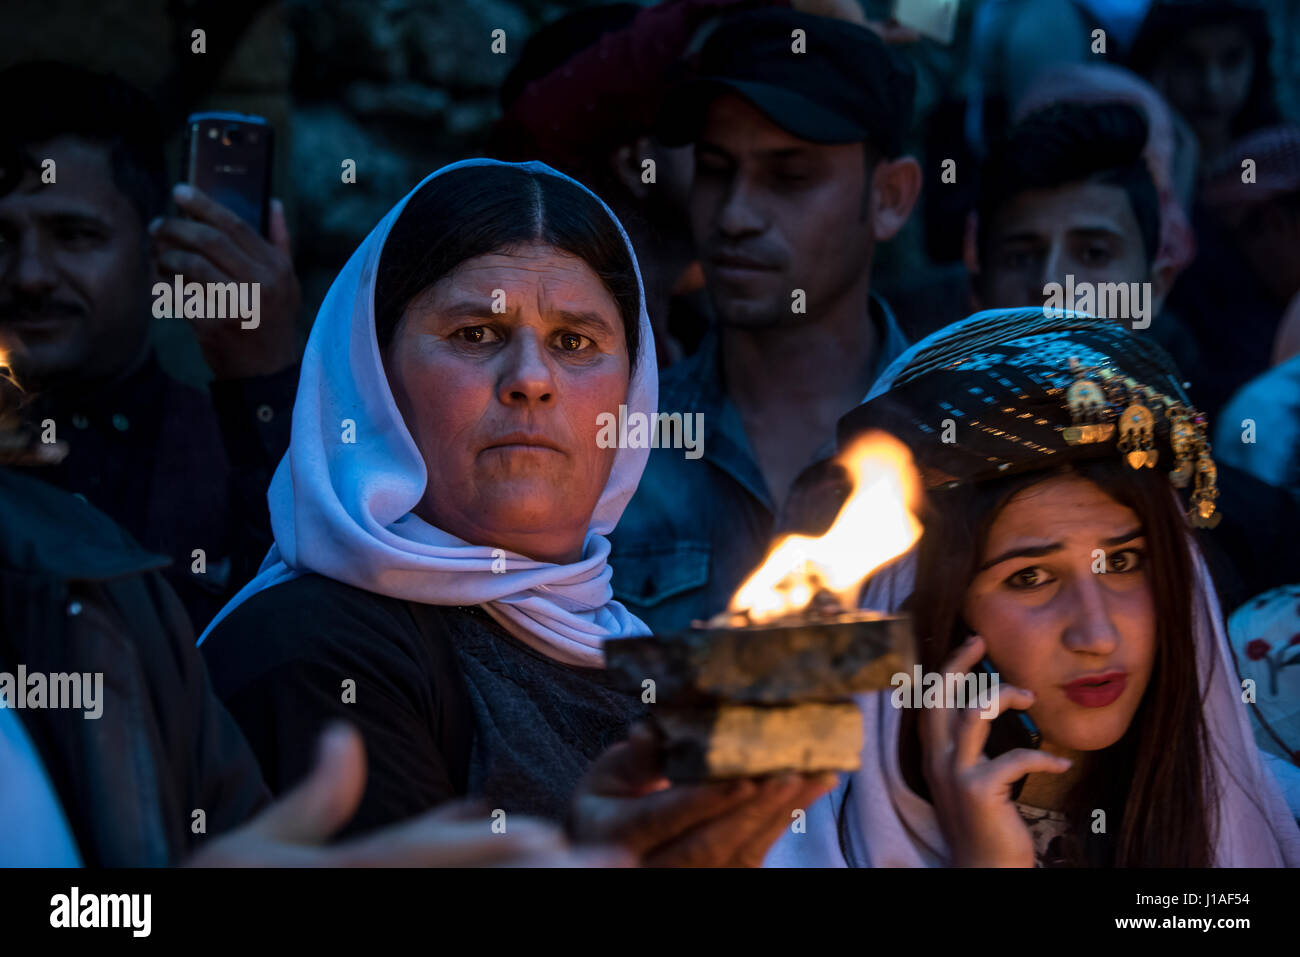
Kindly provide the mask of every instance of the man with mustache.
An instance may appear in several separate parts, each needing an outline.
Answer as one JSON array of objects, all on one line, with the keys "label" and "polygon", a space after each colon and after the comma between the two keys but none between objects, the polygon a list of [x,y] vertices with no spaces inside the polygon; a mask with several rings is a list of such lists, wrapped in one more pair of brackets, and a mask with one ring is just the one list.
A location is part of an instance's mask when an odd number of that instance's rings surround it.
[{"label": "man with mustache", "polygon": [[[179,186],[174,198],[185,218],[163,218],[166,199],[162,124],[145,96],[120,80],[55,63],[16,66],[0,73],[0,93],[7,105],[0,194],[0,351],[8,353],[14,380],[33,397],[26,418],[41,425],[44,440],[66,443],[69,453],[41,477],[104,510],[146,548],[173,558],[166,575],[199,628],[254,573],[271,540],[264,493],[272,470],[286,447],[296,378],[298,285],[292,266],[282,208],[274,203],[270,241],[208,198]],[[241,319],[189,319],[215,380],[205,393],[176,381],[162,370],[150,342],[153,283],[180,274],[186,281],[259,283],[261,312],[256,329],[241,328]]]},{"label": "man with mustache", "polygon": [[921,188],[921,168],[902,150],[916,84],[911,70],[870,29],[791,10],[766,9],[725,18],[702,46],[695,76],[670,96],[664,111],[664,143],[694,142],[696,171],[689,202],[694,237],[716,319],[697,352],[661,375],[660,410],[704,415],[703,458],[688,461],[681,448],[655,449],[640,487],[613,536],[613,588],[618,598],[657,631],[677,630],[723,609],[740,582],[763,560],[796,477],[831,442],[838,417],[862,400],[874,379],[907,344],[888,307],[869,290],[876,243],[890,239],[904,226]]}]

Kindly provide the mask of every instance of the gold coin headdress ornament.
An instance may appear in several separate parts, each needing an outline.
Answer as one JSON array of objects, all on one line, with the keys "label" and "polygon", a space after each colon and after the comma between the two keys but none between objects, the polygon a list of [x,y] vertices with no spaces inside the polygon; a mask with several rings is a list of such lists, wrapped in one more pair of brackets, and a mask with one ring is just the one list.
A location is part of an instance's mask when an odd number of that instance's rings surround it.
[{"label": "gold coin headdress ornament", "polygon": [[1149,336],[1139,336],[1116,321],[1075,313],[1047,318],[1041,307],[983,311],[932,334],[896,360],[873,390],[872,397],[839,421],[839,441],[843,449],[858,432],[876,427],[888,431],[909,443],[927,488],[942,489],[1050,467],[1058,463],[1118,453],[1132,470],[1157,469],[1167,472],[1174,487],[1192,489],[1188,520],[1195,527],[1212,528],[1219,524],[1217,469],[1211,454],[1206,418],[1191,404],[1172,358]]},{"label": "gold coin headdress ornament", "polygon": [[1194,408],[1104,366],[1088,367],[1072,356],[1069,367],[1075,379],[1065,393],[1073,424],[1062,433],[1067,444],[1082,445],[1115,441],[1118,451],[1132,469],[1153,468],[1160,457],[1155,442],[1157,420],[1162,417],[1168,422],[1169,441],[1176,459],[1169,480],[1180,489],[1195,480],[1188,517],[1193,526],[1214,528],[1222,518],[1217,509],[1217,468],[1210,454],[1205,417]]}]

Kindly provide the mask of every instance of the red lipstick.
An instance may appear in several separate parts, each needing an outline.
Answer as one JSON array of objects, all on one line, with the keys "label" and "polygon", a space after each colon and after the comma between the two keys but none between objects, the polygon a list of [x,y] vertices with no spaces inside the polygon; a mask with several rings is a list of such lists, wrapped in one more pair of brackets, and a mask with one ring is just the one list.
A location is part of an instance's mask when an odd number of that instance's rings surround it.
[{"label": "red lipstick", "polygon": [[1121,671],[1112,671],[1104,673],[1084,676],[1067,683],[1063,687],[1068,698],[1079,706],[1096,708],[1105,707],[1118,699],[1126,687],[1127,677],[1126,673]]}]

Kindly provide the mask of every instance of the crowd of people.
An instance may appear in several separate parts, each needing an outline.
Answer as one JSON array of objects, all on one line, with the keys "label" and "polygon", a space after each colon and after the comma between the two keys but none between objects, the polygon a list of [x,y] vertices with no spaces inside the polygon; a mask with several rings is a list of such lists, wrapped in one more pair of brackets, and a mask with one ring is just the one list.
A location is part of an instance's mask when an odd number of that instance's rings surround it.
[{"label": "crowd of people", "polygon": [[[0,358],[0,673],[100,673],[102,717],[72,709],[0,707],[0,865],[121,865],[1300,866],[1300,686],[1289,680],[1300,623],[1300,130],[1278,110],[1266,11],[1247,0],[989,2],[978,6],[967,43],[973,79],[963,108],[917,116],[920,35],[853,2],[667,0],[585,8],[537,31],[504,86],[491,156],[451,163],[412,185],[342,266],[299,347],[300,293],[284,206],[273,202],[265,236],[190,183],[168,187],[164,126],[147,95],[117,78],[47,61],[0,70]],[[985,756],[989,725],[974,709],[892,707],[887,691],[860,695],[866,744],[859,771],[682,783],[665,778],[647,702],[605,672],[606,643],[685,630],[721,611],[785,532],[824,530],[848,492],[839,454],[869,430],[888,431],[911,449],[926,489],[920,542],[865,583],[862,607],[908,614],[926,672],[971,672],[986,658],[1002,677],[1001,709],[1028,712],[1042,745]],[[155,281],[258,283],[261,321],[186,319],[213,377],[205,393],[165,373],[149,334]],[[702,416],[702,453],[598,440],[603,414]],[[1078,55],[1046,59],[1032,38],[1050,28]],[[1250,630],[1268,608],[1269,640]]]}]

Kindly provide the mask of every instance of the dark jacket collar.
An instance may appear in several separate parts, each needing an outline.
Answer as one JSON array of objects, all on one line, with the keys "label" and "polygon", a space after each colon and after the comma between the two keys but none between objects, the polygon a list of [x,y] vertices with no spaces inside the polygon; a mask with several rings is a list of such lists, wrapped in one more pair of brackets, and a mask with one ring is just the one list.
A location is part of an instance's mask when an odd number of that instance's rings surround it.
[{"label": "dark jacket collar", "polygon": [[62,580],[105,581],[164,567],[171,562],[167,557],[147,552],[113,521],[85,501],[39,479],[39,470],[2,467],[0,471],[0,512],[5,518],[0,524],[0,566],[19,572],[54,576]]}]

